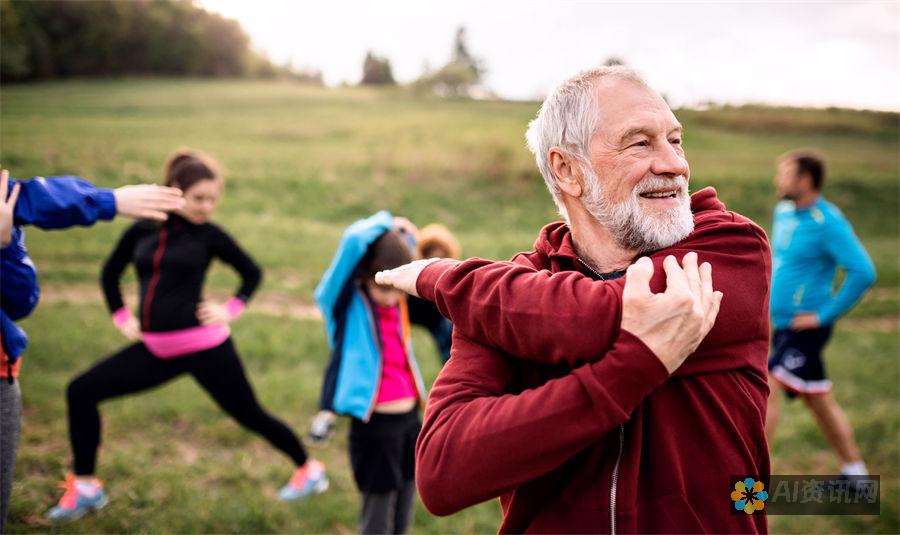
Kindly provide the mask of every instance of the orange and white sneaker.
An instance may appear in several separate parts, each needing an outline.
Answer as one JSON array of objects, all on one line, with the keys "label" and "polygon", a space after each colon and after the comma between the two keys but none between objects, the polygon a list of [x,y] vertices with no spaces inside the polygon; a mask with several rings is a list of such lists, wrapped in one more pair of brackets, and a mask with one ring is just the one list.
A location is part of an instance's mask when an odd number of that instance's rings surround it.
[{"label": "orange and white sneaker", "polygon": [[289,482],[280,489],[279,494],[279,498],[286,501],[301,499],[311,494],[319,494],[325,492],[329,487],[329,481],[326,475],[324,464],[318,461],[310,460],[302,466],[296,469]]},{"label": "orange and white sneaker", "polygon": [[52,522],[63,522],[77,519],[91,511],[100,509],[108,503],[108,499],[103,490],[102,480],[96,479],[87,483],[78,482],[73,475],[67,474],[66,481],[58,486],[66,489],[58,504],[50,509],[45,517]]}]

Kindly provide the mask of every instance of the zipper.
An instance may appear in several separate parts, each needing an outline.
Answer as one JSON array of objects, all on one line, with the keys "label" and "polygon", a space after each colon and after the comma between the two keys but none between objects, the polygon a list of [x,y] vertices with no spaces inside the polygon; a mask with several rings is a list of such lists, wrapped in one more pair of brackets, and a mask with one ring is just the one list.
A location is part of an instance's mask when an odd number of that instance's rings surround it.
[{"label": "zipper", "polygon": [[148,287],[147,293],[144,300],[144,304],[142,312],[143,320],[143,331],[150,331],[150,306],[155,289],[159,281],[160,275],[160,266],[167,238],[167,230],[163,227],[160,231],[158,245],[154,254],[153,265],[154,272]]},{"label": "zipper", "polygon": [[596,276],[599,280],[604,281],[606,280],[604,276],[598,272],[586,262],[579,257],[578,256],[577,260],[592,273]]},{"label": "zipper", "polygon": [[624,424],[619,424],[619,449],[617,458],[612,473],[610,499],[610,531],[611,535],[615,535],[616,531],[616,511],[617,489],[619,467],[623,452],[624,446]]}]

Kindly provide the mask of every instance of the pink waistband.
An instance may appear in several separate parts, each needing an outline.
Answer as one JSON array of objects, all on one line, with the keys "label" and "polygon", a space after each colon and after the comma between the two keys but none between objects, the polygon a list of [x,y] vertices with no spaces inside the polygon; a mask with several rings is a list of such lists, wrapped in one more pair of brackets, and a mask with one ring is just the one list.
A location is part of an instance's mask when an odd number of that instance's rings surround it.
[{"label": "pink waistband", "polygon": [[142,341],[149,351],[157,357],[166,359],[179,357],[218,346],[227,340],[230,335],[230,328],[222,323],[214,325],[203,325],[174,331],[158,332],[142,332]]}]

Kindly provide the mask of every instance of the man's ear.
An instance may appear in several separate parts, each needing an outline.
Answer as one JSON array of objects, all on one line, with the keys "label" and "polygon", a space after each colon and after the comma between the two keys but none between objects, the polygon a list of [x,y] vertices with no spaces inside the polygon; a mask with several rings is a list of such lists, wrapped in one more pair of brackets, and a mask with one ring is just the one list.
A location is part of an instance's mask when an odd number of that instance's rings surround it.
[{"label": "man's ear", "polygon": [[584,179],[579,162],[573,157],[558,147],[551,147],[548,152],[548,162],[559,190],[574,198],[579,198],[583,192],[583,183]]}]

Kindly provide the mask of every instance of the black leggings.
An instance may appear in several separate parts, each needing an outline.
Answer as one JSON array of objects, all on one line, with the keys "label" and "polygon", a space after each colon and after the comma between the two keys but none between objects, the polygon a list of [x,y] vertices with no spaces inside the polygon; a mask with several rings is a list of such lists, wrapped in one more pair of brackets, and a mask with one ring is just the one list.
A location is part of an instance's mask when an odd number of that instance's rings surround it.
[{"label": "black leggings", "polygon": [[258,403],[233,344],[230,338],[217,347],[177,358],[163,359],[153,356],[142,343],[132,345],[99,362],[69,383],[67,393],[70,439],[74,457],[74,470],[76,475],[89,475],[94,474],[97,450],[100,443],[101,423],[97,405],[102,401],[156,387],[184,373],[190,373],[223,409],[243,426],[263,436],[274,446],[286,454],[300,467],[307,461],[306,452],[295,434],[284,424],[267,413]]}]

